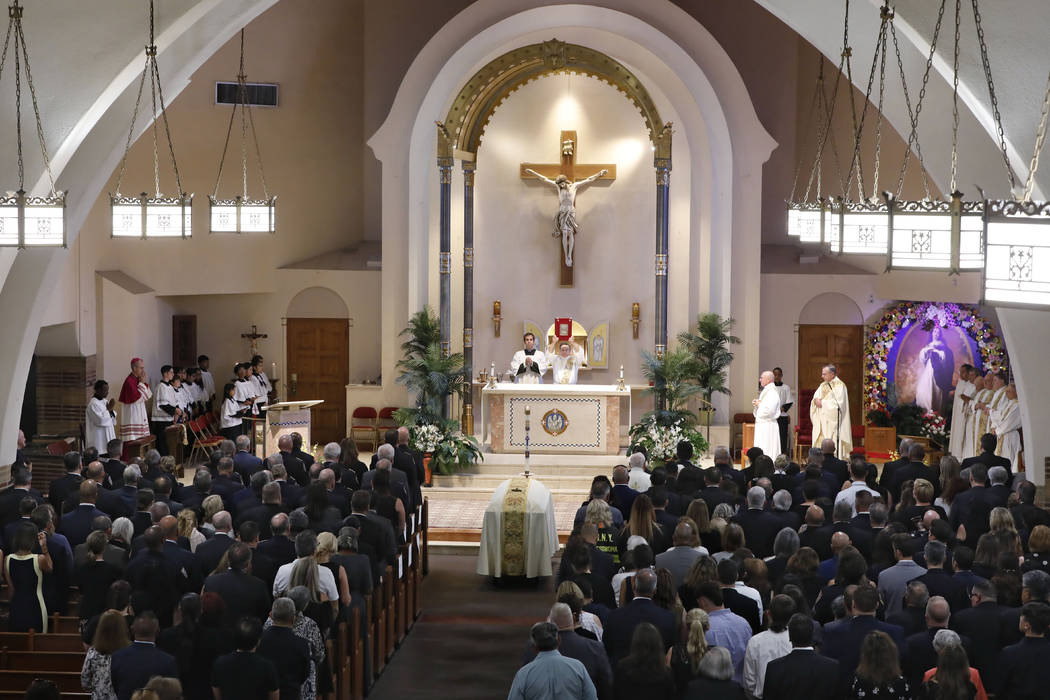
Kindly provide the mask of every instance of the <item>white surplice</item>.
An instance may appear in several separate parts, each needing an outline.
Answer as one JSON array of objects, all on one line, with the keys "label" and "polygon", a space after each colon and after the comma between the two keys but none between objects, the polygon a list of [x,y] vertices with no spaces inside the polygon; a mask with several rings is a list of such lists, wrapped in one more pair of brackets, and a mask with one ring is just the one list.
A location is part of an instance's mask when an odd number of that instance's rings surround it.
[{"label": "white surplice", "polygon": [[213,375],[209,371],[201,369],[201,380],[206,394],[203,400],[206,404],[215,395],[215,383]]},{"label": "white surplice", "polygon": [[810,406],[810,416],[813,427],[812,436],[812,446],[819,447],[823,439],[838,440],[837,458],[848,459],[852,449],[852,439],[847,390],[845,383],[836,376],[829,382],[821,382],[814,393],[814,399],[819,398],[822,402],[822,406],[818,408],[814,400]]},{"label": "white surplice", "polygon": [[[542,378],[548,367],[546,355],[541,351],[535,349],[532,355],[527,355],[525,349],[520,349],[514,355],[510,363],[509,372],[516,383],[525,384],[536,384],[544,382]],[[532,358],[533,363],[535,370],[527,369],[523,369],[525,365],[525,359],[527,356]]]},{"label": "white surplice", "polygon": [[[558,549],[558,538],[556,529],[553,497],[549,489],[542,483],[532,477],[526,497],[525,532],[525,577],[552,576],[551,558]],[[480,546],[476,570],[479,575],[502,577],[502,516],[504,500],[511,481],[507,479],[497,487],[484,514]]]},{"label": "white surplice", "polygon": [[758,398],[759,402],[753,409],[753,414],[755,418],[754,437],[754,446],[761,448],[766,456],[775,459],[781,452],[779,428],[777,420],[780,414],[780,395],[776,386],[771,382],[762,389]]},{"label": "white surplice", "polygon": [[991,411],[989,421],[990,429],[994,430],[998,440],[996,454],[1010,460],[1012,467],[1016,470],[1018,458],[1022,445],[1019,431],[1021,427],[1021,418],[1019,403],[1016,399],[1008,399],[1004,397],[999,407]]},{"label": "white surplice", "polygon": [[116,422],[115,415],[108,409],[106,400],[93,397],[87,404],[85,416],[85,442],[87,447],[93,447],[97,449],[99,454],[107,454],[107,443],[115,437],[115,426]]},{"label": "white surplice", "polygon": [[577,384],[579,367],[582,359],[573,353],[566,357],[556,354],[549,356],[548,360],[552,371],[552,381],[556,384]]},{"label": "white surplice", "polygon": [[960,378],[956,383],[949,442],[949,453],[961,460],[965,458],[963,452],[966,441],[967,429],[971,412],[968,402],[963,401],[962,396],[973,396],[975,392],[975,386],[967,380]]}]

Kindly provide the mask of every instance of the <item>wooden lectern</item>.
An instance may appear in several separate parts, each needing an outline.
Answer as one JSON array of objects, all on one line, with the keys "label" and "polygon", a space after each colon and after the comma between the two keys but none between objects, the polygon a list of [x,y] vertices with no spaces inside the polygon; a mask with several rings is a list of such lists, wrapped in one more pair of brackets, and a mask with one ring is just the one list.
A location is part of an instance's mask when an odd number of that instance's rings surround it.
[{"label": "wooden lectern", "polygon": [[308,400],[304,401],[288,401],[269,404],[266,409],[265,423],[262,439],[255,442],[257,455],[262,458],[278,452],[278,441],[281,436],[297,431],[302,437],[304,450],[309,450],[311,445],[311,407],[321,404],[324,400]]}]

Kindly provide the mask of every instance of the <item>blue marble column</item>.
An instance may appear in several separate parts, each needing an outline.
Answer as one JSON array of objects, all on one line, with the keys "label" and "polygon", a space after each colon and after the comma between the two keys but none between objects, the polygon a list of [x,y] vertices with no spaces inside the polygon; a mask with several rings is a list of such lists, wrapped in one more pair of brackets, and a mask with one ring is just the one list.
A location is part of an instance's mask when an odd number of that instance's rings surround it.
[{"label": "blue marble column", "polygon": [[463,264],[464,277],[463,288],[463,340],[464,372],[467,382],[468,389],[464,396],[461,426],[465,434],[473,434],[472,392],[473,362],[473,303],[474,227],[474,200],[475,162],[464,160],[462,164],[464,181]]},{"label": "blue marble column", "polygon": [[[440,330],[440,342],[442,354],[447,357],[450,352],[450,329],[451,259],[451,223],[450,219],[453,158],[438,156],[440,199],[440,241],[439,264],[440,297],[439,308]],[[447,399],[442,407],[442,416],[448,418],[449,403]]]}]

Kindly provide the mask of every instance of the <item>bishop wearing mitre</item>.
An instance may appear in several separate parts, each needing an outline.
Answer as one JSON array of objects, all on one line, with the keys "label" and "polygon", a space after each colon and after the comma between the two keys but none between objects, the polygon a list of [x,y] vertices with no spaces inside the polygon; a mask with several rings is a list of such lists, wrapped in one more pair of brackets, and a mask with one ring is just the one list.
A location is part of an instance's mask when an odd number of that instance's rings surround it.
[{"label": "bishop wearing mitre", "polygon": [[1004,397],[1000,403],[999,407],[990,411],[989,420],[990,429],[997,437],[996,455],[1009,459],[1016,472],[1022,445],[1019,431],[1021,427],[1021,418],[1015,385],[1011,383],[1004,388]]},{"label": "bishop wearing mitre", "polygon": [[547,369],[547,363],[545,353],[537,351],[535,334],[528,332],[523,335],[524,349],[517,351],[512,358],[509,371],[516,383],[525,384],[535,384],[542,383],[542,378]]},{"label": "bishop wearing mitre", "polygon": [[752,401],[755,420],[754,435],[754,446],[761,448],[764,454],[773,459],[781,453],[781,446],[778,419],[780,412],[780,394],[773,382],[774,378],[773,371],[763,371],[760,377],[761,392],[758,398]]},{"label": "bishop wearing mitre", "polygon": [[820,445],[823,440],[829,439],[836,443],[836,456],[840,459],[848,459],[852,449],[852,440],[847,388],[844,382],[837,377],[837,371],[835,365],[827,365],[822,368],[821,376],[822,380],[816,390],[810,406],[810,416],[813,428],[812,437],[812,445]]}]

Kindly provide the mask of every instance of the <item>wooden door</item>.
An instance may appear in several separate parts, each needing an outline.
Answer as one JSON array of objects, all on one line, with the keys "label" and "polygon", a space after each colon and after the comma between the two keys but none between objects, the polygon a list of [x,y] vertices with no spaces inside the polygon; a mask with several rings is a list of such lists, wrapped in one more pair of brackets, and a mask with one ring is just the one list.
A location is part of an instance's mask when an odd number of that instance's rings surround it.
[{"label": "wooden door", "polygon": [[[863,325],[800,325],[798,339],[798,384],[799,394],[806,390],[815,390],[821,382],[821,370],[825,365],[833,364],[837,367],[838,376],[847,386],[852,426],[863,426]],[[809,405],[799,405],[800,416],[803,411],[808,417]]]},{"label": "wooden door", "polygon": [[[325,402],[311,409],[311,439],[314,444],[337,442],[346,436],[346,387],[349,378],[348,319],[316,319],[288,318],[286,322],[287,355],[286,387],[288,400],[309,400],[320,399]],[[294,390],[291,380],[292,373],[296,375]]]},{"label": "wooden door", "polygon": [[172,364],[178,367],[189,367],[196,366],[197,360],[197,315],[172,315]]}]

